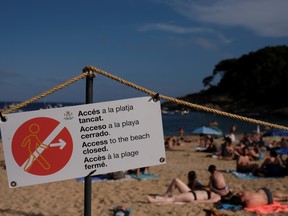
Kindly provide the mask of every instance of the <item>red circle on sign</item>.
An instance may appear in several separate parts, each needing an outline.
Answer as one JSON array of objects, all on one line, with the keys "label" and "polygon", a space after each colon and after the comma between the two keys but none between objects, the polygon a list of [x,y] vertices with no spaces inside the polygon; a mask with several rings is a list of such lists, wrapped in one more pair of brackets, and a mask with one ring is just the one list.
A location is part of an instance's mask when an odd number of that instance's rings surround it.
[{"label": "red circle on sign", "polygon": [[12,142],[12,153],[15,160],[18,165],[24,169],[24,171],[28,172],[35,175],[48,175],[53,174],[57,172],[63,168],[69,161],[71,157],[73,150],[73,143],[71,135],[67,128],[61,125],[59,121],[50,118],[44,117],[39,117],[37,118],[31,119],[25,122],[18,128],[13,137]]}]

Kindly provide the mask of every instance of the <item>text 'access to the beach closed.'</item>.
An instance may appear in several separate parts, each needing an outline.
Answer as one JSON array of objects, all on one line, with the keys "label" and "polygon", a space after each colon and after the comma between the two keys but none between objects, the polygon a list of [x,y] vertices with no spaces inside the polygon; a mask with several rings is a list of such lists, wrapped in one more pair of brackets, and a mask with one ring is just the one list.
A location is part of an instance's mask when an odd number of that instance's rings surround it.
[{"label": "text 'access to the beach closed.'", "polygon": [[16,187],[44,183],[87,176],[91,172],[95,175],[138,168],[143,167],[157,165],[165,163],[165,152],[160,103],[159,101],[155,102],[149,97],[141,97],[129,99],[59,108],[11,114],[7,115],[7,121],[1,123],[1,127],[8,178],[10,187]]}]

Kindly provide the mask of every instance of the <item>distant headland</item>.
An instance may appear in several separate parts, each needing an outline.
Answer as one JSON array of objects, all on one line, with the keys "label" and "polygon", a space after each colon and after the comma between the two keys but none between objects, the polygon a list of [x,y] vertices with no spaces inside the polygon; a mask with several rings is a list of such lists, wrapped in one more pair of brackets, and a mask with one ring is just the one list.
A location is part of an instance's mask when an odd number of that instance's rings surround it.
[{"label": "distant headland", "polygon": [[[266,47],[250,53],[243,55],[239,58],[228,59],[220,61],[214,68],[212,75],[204,78],[203,83],[205,89],[197,93],[185,95],[177,98],[182,100],[224,111],[247,116],[263,115],[267,116],[271,115],[275,116],[288,117],[288,102],[287,98],[288,76],[288,48],[285,44],[281,46]],[[161,109],[172,110],[182,110],[188,108],[181,105],[170,102],[164,102]],[[218,83],[212,83],[218,78],[220,78]]]}]

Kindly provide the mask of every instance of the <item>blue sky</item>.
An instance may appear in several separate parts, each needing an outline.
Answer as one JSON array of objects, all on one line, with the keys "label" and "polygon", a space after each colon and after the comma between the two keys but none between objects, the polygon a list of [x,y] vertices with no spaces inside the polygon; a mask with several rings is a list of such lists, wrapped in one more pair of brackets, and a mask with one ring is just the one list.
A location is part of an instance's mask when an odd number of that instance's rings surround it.
[{"label": "blue sky", "polygon": [[[81,73],[83,68],[87,65],[92,65],[117,76],[161,94],[173,97],[182,96],[205,89],[201,81],[212,73],[215,65],[221,60],[238,57],[266,46],[288,45],[288,0],[127,0],[48,0],[10,0],[1,2],[0,9],[0,101],[23,101],[41,93]],[[98,102],[144,96],[145,94],[98,74],[94,81],[94,101]],[[47,102],[85,102],[85,80],[81,80],[60,91],[40,100]]]}]

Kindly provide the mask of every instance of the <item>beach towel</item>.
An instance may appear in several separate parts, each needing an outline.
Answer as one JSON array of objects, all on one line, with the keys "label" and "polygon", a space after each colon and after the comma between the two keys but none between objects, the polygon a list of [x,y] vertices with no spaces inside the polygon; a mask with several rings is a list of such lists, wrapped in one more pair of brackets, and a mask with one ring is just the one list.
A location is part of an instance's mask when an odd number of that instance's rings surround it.
[{"label": "beach towel", "polygon": [[[92,176],[92,182],[110,181],[114,181],[123,180],[132,179],[130,175],[125,175],[125,178],[117,179],[113,178],[113,176],[109,175],[105,174],[107,175],[103,174],[105,175],[98,175]],[[76,178],[76,181],[80,182],[84,182],[85,181],[85,177],[79,177],[81,178]]]},{"label": "beach towel", "polygon": [[[110,178],[109,179],[107,175],[98,175],[96,176],[92,176],[92,182],[105,181],[109,181],[114,180]],[[85,181],[85,177],[79,177],[81,178],[77,178],[76,181],[80,182],[84,182]]]},{"label": "beach towel", "polygon": [[257,176],[256,176],[251,173],[242,173],[235,171],[231,171],[231,172],[235,177],[243,179],[257,179],[262,178]]},{"label": "beach towel", "polygon": [[267,205],[251,208],[245,208],[245,210],[259,214],[273,214],[281,212],[288,212],[288,205],[285,205],[278,202],[274,202],[273,204]]},{"label": "beach towel", "polygon": [[149,179],[157,179],[160,177],[158,176],[153,173],[150,174],[146,173],[143,174],[142,172],[141,174],[137,176],[136,174],[131,174],[130,177],[134,179],[140,180]]},{"label": "beach towel", "polygon": [[269,177],[271,176],[264,177],[256,176],[251,173],[242,173],[235,171],[231,171],[232,174],[236,177],[242,179],[265,179],[278,178],[276,179],[280,178],[284,178],[283,174],[282,176],[273,176]]},{"label": "beach towel", "polygon": [[221,203],[214,206],[219,210],[225,210],[238,211],[243,209],[241,205],[228,204],[224,203]]},{"label": "beach towel", "polygon": [[[137,176],[136,174],[129,174],[131,175],[126,174],[125,176],[126,177],[119,180],[127,180],[131,179],[138,180],[153,179],[157,179],[160,177],[153,173],[152,174],[148,174],[144,173],[146,174],[141,174]],[[98,175],[96,176],[92,176],[92,184],[93,182],[110,181],[118,181],[113,178],[112,178],[108,175]],[[76,181],[80,182],[84,182],[85,180],[84,176],[79,178],[76,178]]]}]

